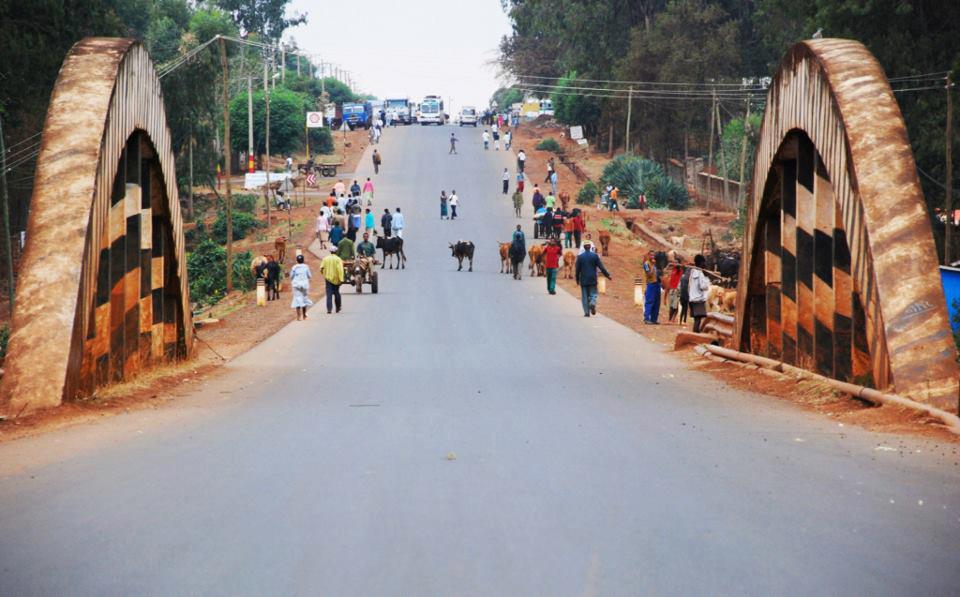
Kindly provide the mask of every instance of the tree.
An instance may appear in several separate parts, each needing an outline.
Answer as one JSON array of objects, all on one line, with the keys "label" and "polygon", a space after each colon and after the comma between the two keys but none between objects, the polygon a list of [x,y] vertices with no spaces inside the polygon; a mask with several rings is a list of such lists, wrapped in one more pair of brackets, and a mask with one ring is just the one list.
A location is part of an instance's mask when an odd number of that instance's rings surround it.
[{"label": "tree", "polygon": [[491,98],[491,106],[495,102],[499,109],[502,110],[508,108],[515,103],[519,103],[523,102],[523,92],[515,87],[502,87],[495,91]]},{"label": "tree", "polygon": [[[304,128],[307,97],[289,90],[278,87],[270,93],[270,139],[271,153],[276,154],[289,153],[304,145]],[[230,103],[232,142],[233,148],[238,151],[246,151],[248,141],[247,112],[248,104],[246,94],[244,93],[233,98]],[[254,145],[256,154],[265,153],[265,99],[264,94],[262,90],[253,93]]]},{"label": "tree", "polygon": [[243,33],[255,33],[270,41],[278,41],[286,29],[306,22],[307,14],[296,13],[288,17],[287,10],[290,0],[215,0],[216,5],[231,15],[234,21]]},{"label": "tree", "polygon": [[556,120],[564,124],[573,125],[582,125],[588,136],[593,136],[596,132],[596,127],[601,115],[601,105],[598,98],[580,94],[574,87],[582,86],[576,82],[577,76],[577,71],[571,71],[557,81],[557,88],[551,96],[554,108]]}]

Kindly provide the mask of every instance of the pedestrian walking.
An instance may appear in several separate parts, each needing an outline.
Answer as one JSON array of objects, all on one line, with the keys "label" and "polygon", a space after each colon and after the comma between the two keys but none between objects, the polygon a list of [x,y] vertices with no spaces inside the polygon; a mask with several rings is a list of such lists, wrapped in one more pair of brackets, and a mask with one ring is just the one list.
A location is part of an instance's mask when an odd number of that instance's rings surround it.
[{"label": "pedestrian walking", "polygon": [[382,160],[381,154],[379,154],[378,150],[374,149],[373,153],[372,158],[375,174],[378,174],[380,166],[381,166]]},{"label": "pedestrian walking", "polygon": [[512,198],[516,218],[521,218],[522,205],[523,201],[523,195],[519,187],[514,193]]},{"label": "pedestrian walking", "polygon": [[613,279],[604,267],[600,258],[592,248],[590,241],[584,243],[585,251],[578,256],[575,263],[575,279],[577,284],[581,289],[581,302],[585,318],[596,314],[598,294],[597,286],[598,282],[598,270],[608,279]]},{"label": "pedestrian walking", "polygon": [[545,199],[545,206],[549,209],[554,208],[556,204],[556,200],[555,193],[549,193]]},{"label": "pedestrian walking", "polygon": [[390,209],[384,209],[384,213],[381,217],[381,225],[383,232],[384,238],[390,238],[392,233],[392,220],[393,218],[389,210]]},{"label": "pedestrian walking", "polygon": [[391,226],[392,224],[392,230],[394,235],[399,238],[402,238],[403,231],[405,222],[404,220],[404,216],[401,212],[401,208],[397,207],[393,216]]},{"label": "pedestrian walking", "polygon": [[522,264],[526,255],[525,236],[522,230],[522,226],[518,224],[512,236],[510,247],[508,251],[512,269],[513,278],[519,281],[522,277]]},{"label": "pedestrian walking", "polygon": [[582,236],[585,230],[585,223],[582,211],[578,208],[573,210],[572,224],[574,240],[574,243],[577,249],[581,249],[581,242]]},{"label": "pedestrian walking", "polygon": [[692,269],[687,266],[684,270],[680,280],[679,289],[679,298],[681,306],[678,323],[683,326],[687,321],[687,316],[689,308],[689,280]]},{"label": "pedestrian walking", "polygon": [[505,133],[504,138],[504,149],[507,151],[511,150],[510,149],[512,138],[512,131],[508,131]]},{"label": "pedestrian walking", "polygon": [[332,313],[335,306],[337,314],[341,311],[342,303],[340,289],[345,277],[343,260],[338,256],[336,252],[332,252],[321,261],[321,269],[325,282],[326,306],[328,315]]},{"label": "pedestrian walking", "polygon": [[516,176],[516,186],[518,191],[522,193],[524,192],[525,184],[525,176],[523,172],[518,172]]},{"label": "pedestrian walking", "polygon": [[456,144],[459,140],[456,138],[454,133],[451,133],[450,138],[450,149],[448,154],[457,154]]},{"label": "pedestrian walking", "polygon": [[280,299],[280,286],[281,268],[272,255],[267,257],[268,261],[265,267],[266,279],[267,300],[270,301]]},{"label": "pedestrian walking", "polygon": [[346,187],[344,181],[340,178],[335,184],[333,188],[334,194],[333,192],[334,197],[339,197],[343,195],[346,191]]},{"label": "pedestrian walking", "polygon": [[546,211],[542,216],[540,220],[540,236],[546,239],[551,238],[553,231],[553,225],[554,213],[552,207],[546,207]]},{"label": "pedestrian walking", "polygon": [[684,272],[681,258],[677,257],[676,262],[668,265],[666,274],[667,276],[667,281],[666,285],[667,293],[668,321],[672,323],[677,315],[680,303],[679,296],[679,288],[681,279]]},{"label": "pedestrian walking", "polygon": [[323,211],[321,210],[318,214],[316,221],[316,234],[321,250],[326,248],[331,226],[329,220]]},{"label": "pedestrian walking", "polygon": [[558,191],[558,175],[556,171],[552,171],[550,175],[549,181],[551,185],[552,195],[556,195]]},{"label": "pedestrian walking", "polygon": [[560,208],[556,208],[554,211],[553,225],[552,236],[559,241],[562,236],[567,214]]},{"label": "pedestrian walking", "polygon": [[524,150],[520,149],[517,155],[517,170],[522,173],[524,172],[526,157]]},{"label": "pedestrian walking", "polygon": [[596,252],[596,246],[592,240],[592,236],[590,233],[586,233],[585,238],[582,245],[578,251],[578,256],[585,252],[590,251]]},{"label": "pedestrian walking", "polygon": [[548,293],[552,295],[556,295],[556,283],[562,249],[557,239],[551,239],[544,249],[543,256],[546,274],[546,280]]},{"label": "pedestrian walking", "polygon": [[571,215],[565,218],[563,226],[564,248],[573,248],[573,237],[575,222],[575,216]]},{"label": "pedestrian walking", "polygon": [[495,151],[500,151],[500,133],[498,129],[494,127],[492,134],[494,143],[494,147]]},{"label": "pedestrian walking", "polygon": [[366,208],[365,213],[364,220],[364,224],[365,234],[373,231],[375,227],[375,218],[372,212],[371,208]]},{"label": "pedestrian walking", "polygon": [[547,164],[547,168],[546,175],[544,181],[546,183],[550,183],[555,167],[555,157],[549,157]]},{"label": "pedestrian walking", "polygon": [[650,325],[657,325],[659,313],[661,293],[661,288],[660,277],[661,273],[656,260],[654,251],[650,249],[642,265],[645,281],[644,323]]},{"label": "pedestrian walking", "polygon": [[363,186],[362,193],[362,197],[366,199],[368,206],[374,197],[374,186],[370,178],[368,177],[365,182]]},{"label": "pedestrian walking", "polygon": [[335,218],[329,234],[329,240],[332,246],[336,247],[336,246],[344,236],[344,231],[340,221],[338,218]]},{"label": "pedestrian walking", "polygon": [[642,190],[638,197],[638,206],[641,211],[647,209],[647,199],[644,192]]},{"label": "pedestrian walking", "polygon": [[442,189],[440,199],[440,219],[448,219],[448,198],[444,190]]},{"label": "pedestrian walking", "polygon": [[355,198],[359,198],[361,194],[361,188],[357,180],[353,180],[353,182],[350,188],[350,195]]},{"label": "pedestrian walking", "polygon": [[504,167],[502,177],[502,191],[504,195],[507,195],[509,190],[510,175],[507,168]]},{"label": "pedestrian walking", "polygon": [[459,199],[454,189],[451,194],[448,202],[450,207],[451,213],[450,219],[456,219],[458,215],[457,210],[459,203]]},{"label": "pedestrian walking", "polygon": [[711,284],[703,270],[705,266],[705,259],[703,255],[697,254],[694,260],[694,266],[691,270],[688,285],[688,292],[690,312],[694,319],[693,332],[700,333],[703,319],[706,317],[706,302],[708,297]]},{"label": "pedestrian walking", "polygon": [[489,146],[490,136],[489,132],[486,129],[482,134],[482,138],[483,142],[484,150],[489,150]]},{"label": "pedestrian walking", "polygon": [[296,256],[296,264],[292,267],[290,272],[291,286],[293,290],[293,296],[291,305],[296,311],[298,321],[307,319],[307,309],[314,304],[309,297],[310,281],[312,277],[310,269],[304,262],[304,256],[301,254]]}]

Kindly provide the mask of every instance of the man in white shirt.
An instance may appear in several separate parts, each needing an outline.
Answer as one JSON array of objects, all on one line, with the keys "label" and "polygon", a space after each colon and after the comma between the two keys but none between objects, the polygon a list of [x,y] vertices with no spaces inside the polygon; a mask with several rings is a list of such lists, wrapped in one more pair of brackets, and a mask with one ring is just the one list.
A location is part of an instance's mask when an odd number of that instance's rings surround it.
[{"label": "man in white shirt", "polygon": [[459,200],[455,190],[453,190],[450,197],[448,201],[451,211],[451,220],[457,218],[457,209],[459,202]]},{"label": "man in white shirt", "polygon": [[482,134],[482,138],[485,151],[489,149],[489,147],[490,135],[488,131],[484,130]]},{"label": "man in white shirt", "polygon": [[524,172],[525,162],[526,157],[523,149],[518,151],[517,160],[517,168],[519,172]]},{"label": "man in white shirt", "polygon": [[405,222],[404,221],[404,217],[399,207],[397,207],[392,219],[391,226],[393,235],[402,239],[402,235]]}]

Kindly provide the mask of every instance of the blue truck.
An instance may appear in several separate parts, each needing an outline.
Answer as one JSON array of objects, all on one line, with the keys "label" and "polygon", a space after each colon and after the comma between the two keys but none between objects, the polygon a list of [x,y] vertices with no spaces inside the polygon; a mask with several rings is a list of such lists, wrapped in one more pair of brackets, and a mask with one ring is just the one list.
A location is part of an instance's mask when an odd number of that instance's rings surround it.
[{"label": "blue truck", "polygon": [[361,127],[368,129],[371,127],[373,120],[373,110],[370,102],[364,102],[362,103],[344,103],[342,110],[342,118],[351,130]]}]

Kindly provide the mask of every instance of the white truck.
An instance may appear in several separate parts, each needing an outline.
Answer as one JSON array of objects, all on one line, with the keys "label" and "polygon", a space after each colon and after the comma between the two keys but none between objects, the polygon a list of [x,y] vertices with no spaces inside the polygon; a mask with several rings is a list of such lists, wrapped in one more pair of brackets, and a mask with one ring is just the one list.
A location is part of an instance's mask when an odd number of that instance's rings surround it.
[{"label": "white truck", "polygon": [[440,96],[432,95],[428,95],[421,101],[418,119],[421,125],[433,124],[444,125],[446,117],[444,111],[444,104]]},{"label": "white truck", "polygon": [[460,113],[459,122],[459,126],[473,125],[473,127],[477,127],[478,123],[478,115],[475,107],[471,106],[463,106]]},{"label": "white truck", "polygon": [[414,120],[411,108],[411,103],[407,97],[390,97],[384,101],[384,108],[387,115],[387,119],[392,122],[407,125],[411,124]]}]

